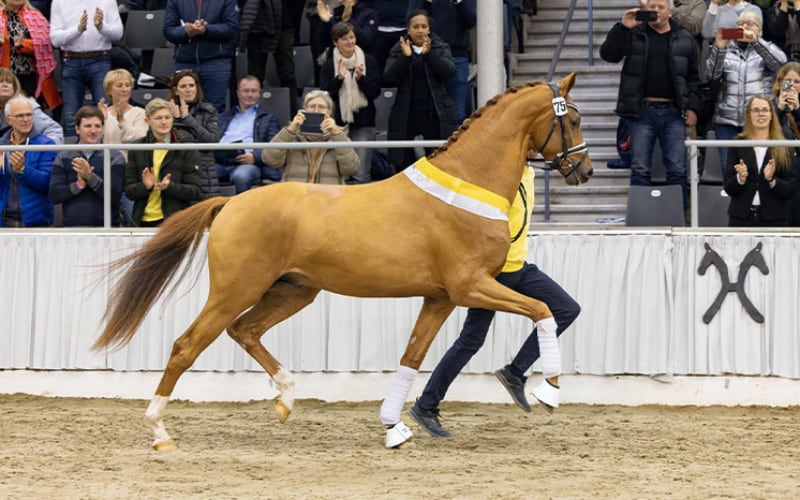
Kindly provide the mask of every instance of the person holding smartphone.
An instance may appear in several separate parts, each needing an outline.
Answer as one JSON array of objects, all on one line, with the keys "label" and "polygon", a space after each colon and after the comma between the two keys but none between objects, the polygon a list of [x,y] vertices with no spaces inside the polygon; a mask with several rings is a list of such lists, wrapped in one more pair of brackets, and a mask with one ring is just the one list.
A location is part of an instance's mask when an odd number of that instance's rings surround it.
[{"label": "person holding smartphone", "polygon": [[701,32],[703,38],[709,40],[715,39],[718,28],[737,28],[736,24],[740,15],[745,12],[751,12],[758,18],[759,24],[763,23],[763,16],[761,8],[745,0],[710,0],[707,11],[703,20]]},{"label": "person holding smartphone", "polygon": [[[718,28],[706,62],[705,77],[707,81],[718,83],[719,90],[715,103],[714,115],[712,119],[716,139],[723,140],[732,139],[742,132],[746,117],[745,105],[753,96],[770,93],[774,76],[780,67],[786,60],[786,56],[780,47],[762,38],[761,17],[749,10],[745,10],[740,15],[736,23],[737,33],[732,33],[738,39],[729,39],[728,28]],[[726,158],[726,148],[720,148],[720,158]]]},{"label": "person holding smartphone", "polygon": [[[794,61],[789,61],[780,68],[776,76],[771,95],[772,101],[785,138],[791,140],[800,140],[800,99],[798,95],[800,91],[800,62]],[[795,162],[794,167],[795,191],[794,195],[787,203],[787,212],[786,225],[790,227],[800,227],[800,162]]]},{"label": "person holding smartphone", "polygon": [[[275,149],[270,148],[262,150],[262,159],[264,163],[272,165],[283,170],[282,181],[306,182],[324,184],[344,184],[346,178],[354,174],[359,167],[359,159],[354,149],[349,147],[335,148]],[[327,92],[322,90],[313,90],[305,95],[303,106],[288,125],[280,130],[270,142],[275,143],[306,142],[351,142],[345,130],[337,124],[333,117],[334,109],[333,101]]]}]

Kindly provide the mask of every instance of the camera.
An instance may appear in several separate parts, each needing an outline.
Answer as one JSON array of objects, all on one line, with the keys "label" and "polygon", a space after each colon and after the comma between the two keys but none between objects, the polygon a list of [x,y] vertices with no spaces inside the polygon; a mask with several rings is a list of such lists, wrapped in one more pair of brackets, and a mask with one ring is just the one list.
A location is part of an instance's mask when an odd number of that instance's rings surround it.
[{"label": "camera", "polygon": [[642,22],[655,22],[658,18],[658,14],[656,11],[648,10],[638,10],[635,14],[635,20]]},{"label": "camera", "polygon": [[781,89],[783,92],[791,91],[794,89],[793,84],[793,82],[789,80],[786,80],[782,82]]}]

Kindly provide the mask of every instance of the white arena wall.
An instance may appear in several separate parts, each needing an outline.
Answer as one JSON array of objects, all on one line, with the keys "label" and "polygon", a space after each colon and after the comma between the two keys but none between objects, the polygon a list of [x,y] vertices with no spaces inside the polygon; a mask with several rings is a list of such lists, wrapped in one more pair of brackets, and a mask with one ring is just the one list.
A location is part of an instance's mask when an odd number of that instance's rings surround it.
[{"label": "white arena wall", "polygon": [[[682,230],[614,230],[547,230],[530,236],[529,258],[564,286],[582,305],[582,314],[560,341],[565,376],[562,381],[564,402],[616,404],[768,405],[789,406],[800,403],[800,299],[800,233]],[[129,346],[116,353],[93,353],[88,348],[98,335],[111,281],[102,264],[136,249],[153,234],[147,230],[71,231],[67,230],[1,230],[0,235],[0,282],[3,289],[0,314],[0,393],[22,393],[53,396],[151,398],[174,341],[199,312],[207,293],[208,281],[204,257],[190,263],[190,278],[179,284],[174,298],[156,305]],[[264,344],[297,377],[297,397],[329,400],[381,400],[388,389],[422,300],[418,299],[360,299],[322,293],[314,304],[264,335]],[[272,398],[277,394],[263,370],[223,334],[179,382],[173,398],[201,401],[241,401]],[[447,396],[450,400],[511,402],[491,373],[512,357],[531,327],[528,319],[499,312],[483,349],[472,359]],[[768,274],[751,267],[745,275],[742,291],[764,318],[762,323],[749,316],[736,292],[726,293],[718,313],[706,324],[702,317],[720,291],[724,279],[714,266],[701,276],[697,271],[707,244],[723,259],[730,282],[736,282],[741,261],[760,243]],[[456,337],[467,311],[457,308],[434,342],[409,397],[416,397],[437,360]]]}]

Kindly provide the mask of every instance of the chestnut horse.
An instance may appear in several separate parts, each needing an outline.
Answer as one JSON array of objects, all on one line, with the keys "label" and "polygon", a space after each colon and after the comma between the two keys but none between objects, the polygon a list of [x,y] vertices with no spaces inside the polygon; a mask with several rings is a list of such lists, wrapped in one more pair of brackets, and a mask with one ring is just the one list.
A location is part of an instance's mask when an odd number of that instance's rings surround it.
[{"label": "chestnut horse", "polygon": [[574,72],[556,84],[536,82],[508,89],[479,109],[428,159],[384,181],[358,186],[336,186],[300,183],[283,183],[248,191],[231,198],[213,198],[184,210],[166,220],[153,238],[137,251],[111,264],[112,270],[125,270],[112,292],[104,318],[108,323],[93,348],[120,348],[130,341],[154,302],[161,296],[189,254],[190,260],[197,251],[206,229],[210,227],[207,246],[210,289],[206,305],[188,329],[175,341],[166,368],[144,417],[153,434],[156,451],[175,447],[161,419],[179,377],[224,330],[258,362],[274,380],[279,393],[274,407],[281,423],[289,417],[294,401],[294,379],[259,341],[267,330],[310,304],[321,290],[357,297],[424,297],[424,302],[379,417],[386,427],[386,447],[398,447],[412,436],[399,417],[416,373],[436,333],[456,305],[517,313],[536,321],[553,316],[545,304],[508,289],[494,279],[503,266],[509,245],[508,209],[516,194],[529,151],[535,151],[553,164],[571,185],[587,181],[592,171],[580,126],[580,115],[568,96],[576,78]]}]

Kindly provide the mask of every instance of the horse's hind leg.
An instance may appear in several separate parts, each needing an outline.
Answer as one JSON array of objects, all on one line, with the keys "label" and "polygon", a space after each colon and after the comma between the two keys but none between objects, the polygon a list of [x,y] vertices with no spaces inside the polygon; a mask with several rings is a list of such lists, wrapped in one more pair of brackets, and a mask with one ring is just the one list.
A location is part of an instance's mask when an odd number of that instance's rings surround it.
[{"label": "horse's hind leg", "polygon": [[163,414],[170,396],[179,378],[194,362],[199,355],[220,335],[222,331],[235,317],[241,310],[235,311],[207,302],[203,310],[185,332],[174,342],[170,357],[154,396],[145,413],[144,421],[154,434],[153,447],[158,451],[165,451],[175,448],[174,443],[166,431],[163,422]]},{"label": "horse's hind leg", "polygon": [[294,399],[294,380],[289,371],[285,370],[263,345],[260,340],[264,333],[273,326],[296,313],[312,302],[320,291],[319,289],[282,282],[277,282],[264,294],[256,305],[236,320],[228,329],[229,336],[246,350],[267,372],[273,379],[279,392],[275,405],[275,410],[280,422],[284,423],[292,411]]}]

